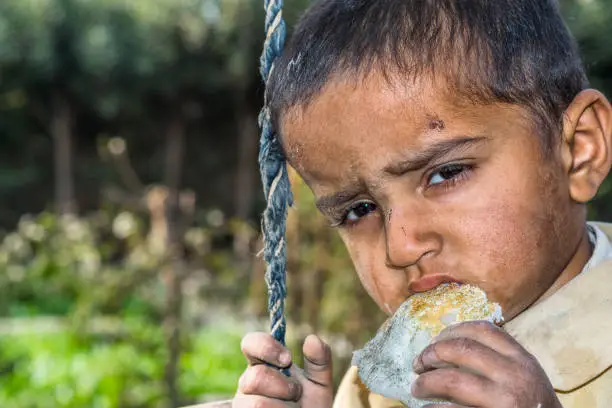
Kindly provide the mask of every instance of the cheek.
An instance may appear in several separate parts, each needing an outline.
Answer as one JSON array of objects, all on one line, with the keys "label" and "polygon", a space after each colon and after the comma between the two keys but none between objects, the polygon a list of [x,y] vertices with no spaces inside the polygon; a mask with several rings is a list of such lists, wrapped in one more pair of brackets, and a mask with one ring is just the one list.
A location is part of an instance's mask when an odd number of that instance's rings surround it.
[{"label": "cheek", "polygon": [[[546,230],[547,221],[534,214],[531,208],[517,207],[509,202],[496,200],[480,212],[481,217],[472,219],[472,221],[463,226],[465,240],[479,255],[474,256],[475,260],[483,261],[487,264],[493,266],[493,270],[500,270],[507,271],[515,269],[523,270],[528,267],[535,254],[537,248],[540,248],[544,237],[541,230]],[[515,278],[516,274],[494,277],[498,279],[510,279]]]},{"label": "cheek", "polygon": [[361,283],[370,296],[378,303],[382,300],[376,277],[380,275],[381,264],[379,258],[380,256],[374,248],[360,244],[359,242],[349,237],[349,233],[344,232],[340,234],[346,247]]},{"label": "cheek", "polygon": [[345,233],[341,233],[342,238],[350,256],[358,276],[363,287],[383,312],[390,314],[407,298],[408,294],[407,287],[408,283],[406,275],[403,271],[389,269],[386,265],[386,252],[384,244],[384,237],[377,239],[370,239],[364,240],[352,237]]},{"label": "cheek", "polygon": [[564,260],[559,255],[559,242],[563,241],[560,231],[559,221],[565,218],[558,213],[566,213],[558,197],[540,182],[521,183],[515,180],[517,188],[498,188],[485,200],[481,201],[470,209],[471,216],[463,218],[467,220],[460,225],[459,236],[465,237],[464,244],[463,258],[470,266],[468,271],[494,301],[498,301],[510,315],[527,306],[546,290],[563,268]]}]

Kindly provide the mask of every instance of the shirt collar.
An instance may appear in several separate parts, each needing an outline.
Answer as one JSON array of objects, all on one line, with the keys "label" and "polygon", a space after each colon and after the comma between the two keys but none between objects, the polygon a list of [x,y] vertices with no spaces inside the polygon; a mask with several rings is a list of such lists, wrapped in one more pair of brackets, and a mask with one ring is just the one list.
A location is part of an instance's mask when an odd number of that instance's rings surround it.
[{"label": "shirt collar", "polygon": [[556,390],[563,392],[568,392],[580,387],[595,378],[612,365],[612,320],[609,315],[612,308],[612,245],[609,237],[612,237],[612,224],[588,223],[589,234],[594,246],[593,253],[582,272],[549,298],[533,306],[506,324],[504,328],[532,354],[536,357],[544,369]]}]

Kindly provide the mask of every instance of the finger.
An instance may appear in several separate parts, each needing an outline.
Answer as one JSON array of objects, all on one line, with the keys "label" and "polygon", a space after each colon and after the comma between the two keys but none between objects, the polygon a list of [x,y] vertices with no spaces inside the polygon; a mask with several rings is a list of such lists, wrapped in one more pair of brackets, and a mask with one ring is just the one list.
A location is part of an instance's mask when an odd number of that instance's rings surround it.
[{"label": "finger", "polygon": [[245,395],[241,394],[237,394],[232,401],[232,408],[287,408],[289,407],[294,408],[298,408],[299,406],[296,402],[289,402],[283,401],[261,396]]},{"label": "finger", "polygon": [[447,339],[463,337],[473,339],[506,356],[514,358],[527,352],[524,349],[515,339],[502,329],[492,323],[485,321],[471,321],[451,325],[445,328],[432,342],[435,342]]},{"label": "finger", "polygon": [[256,332],[247,334],[243,339],[241,343],[241,349],[248,361],[250,365],[269,364],[279,368],[286,368],[290,366],[292,359],[289,350],[277,341],[269,334],[265,333]]},{"label": "finger", "polygon": [[332,386],[332,379],[333,375],[332,370],[332,356],[330,347],[326,344],[318,337],[314,335],[310,335],[306,339],[303,346],[304,362],[304,376],[310,381],[322,386],[327,387]]},{"label": "finger", "polygon": [[463,405],[460,405],[452,403],[436,403],[432,404],[428,404],[422,407],[425,408],[470,408]]},{"label": "finger", "polygon": [[300,384],[294,380],[287,377],[274,368],[264,365],[258,365],[250,367],[244,372],[239,381],[238,389],[239,393],[246,395],[257,395],[287,401],[298,401],[302,393],[302,388]]},{"label": "finger", "polygon": [[504,367],[514,370],[512,360],[477,341],[467,338],[452,338],[438,341],[427,346],[419,356],[414,360],[413,367],[415,373],[420,374],[435,369],[454,367],[465,369],[484,376],[496,381],[500,375],[507,371]]},{"label": "finger", "polygon": [[444,369],[439,369],[427,372],[421,375],[413,382],[411,391],[413,396],[420,399],[440,399],[457,404],[469,406],[488,406],[488,395],[496,395],[493,393],[495,386],[491,381],[485,378],[472,373],[455,368],[448,368]]}]

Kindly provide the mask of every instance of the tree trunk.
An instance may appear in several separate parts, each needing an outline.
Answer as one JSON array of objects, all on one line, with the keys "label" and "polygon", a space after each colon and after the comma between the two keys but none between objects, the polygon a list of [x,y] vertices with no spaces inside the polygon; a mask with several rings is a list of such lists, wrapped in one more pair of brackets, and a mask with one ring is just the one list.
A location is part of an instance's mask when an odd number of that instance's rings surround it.
[{"label": "tree trunk", "polygon": [[236,273],[236,279],[248,279],[252,277],[253,269],[251,246],[253,242],[253,231],[248,222],[253,207],[255,176],[258,172],[257,160],[258,140],[257,116],[249,109],[246,99],[242,98],[237,104],[238,118],[238,136],[237,140],[238,158],[236,173],[234,197],[234,216],[242,222],[235,232],[233,239],[234,254],[237,262]]},{"label": "tree trunk", "polygon": [[167,130],[166,143],[165,182],[168,189],[168,195],[166,201],[167,227],[167,263],[164,271],[166,286],[166,308],[164,322],[168,358],[165,369],[165,378],[170,406],[174,408],[180,406],[180,397],[177,382],[178,366],[181,349],[180,334],[182,302],[182,283],[184,279],[184,268],[182,257],[182,249],[180,211],[180,184],[184,152],[185,124],[181,115],[177,115],[171,121]]},{"label": "tree trunk", "polygon": [[72,138],[72,111],[69,103],[61,94],[56,94],[53,103],[53,111],[50,128],[54,147],[54,168],[55,204],[56,210],[61,214],[74,214],[77,210],[74,194]]},{"label": "tree trunk", "polygon": [[254,177],[258,172],[257,161],[258,138],[257,117],[245,106],[247,101],[243,101],[242,105],[239,109],[238,150],[238,158],[234,199],[235,201],[235,216],[242,220],[247,220],[251,214],[254,195],[254,185],[255,181]]},{"label": "tree trunk", "polygon": [[[235,206],[235,216],[243,220],[247,220],[251,213],[254,195],[254,175],[258,173],[257,158],[259,134],[259,129],[257,119],[257,113],[253,111],[253,107],[249,98],[251,94],[249,87],[254,67],[249,63],[243,66],[234,79],[234,86],[235,104],[238,117],[238,163],[236,175]],[[241,54],[245,61],[256,61],[252,54],[252,34],[255,28],[253,17],[255,13],[252,2],[237,2],[235,18],[241,28],[238,32],[238,42],[235,52]]]}]

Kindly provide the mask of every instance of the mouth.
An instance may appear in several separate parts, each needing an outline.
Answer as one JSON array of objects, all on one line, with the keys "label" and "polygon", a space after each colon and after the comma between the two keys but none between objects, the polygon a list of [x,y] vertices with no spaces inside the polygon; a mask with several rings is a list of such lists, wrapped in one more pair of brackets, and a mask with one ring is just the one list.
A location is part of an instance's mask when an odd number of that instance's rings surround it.
[{"label": "mouth", "polygon": [[461,284],[463,283],[455,279],[448,275],[440,274],[436,275],[431,275],[425,276],[418,280],[411,282],[408,287],[409,291],[413,293],[420,293],[429,291],[437,287],[442,284],[447,283],[456,283]]}]

